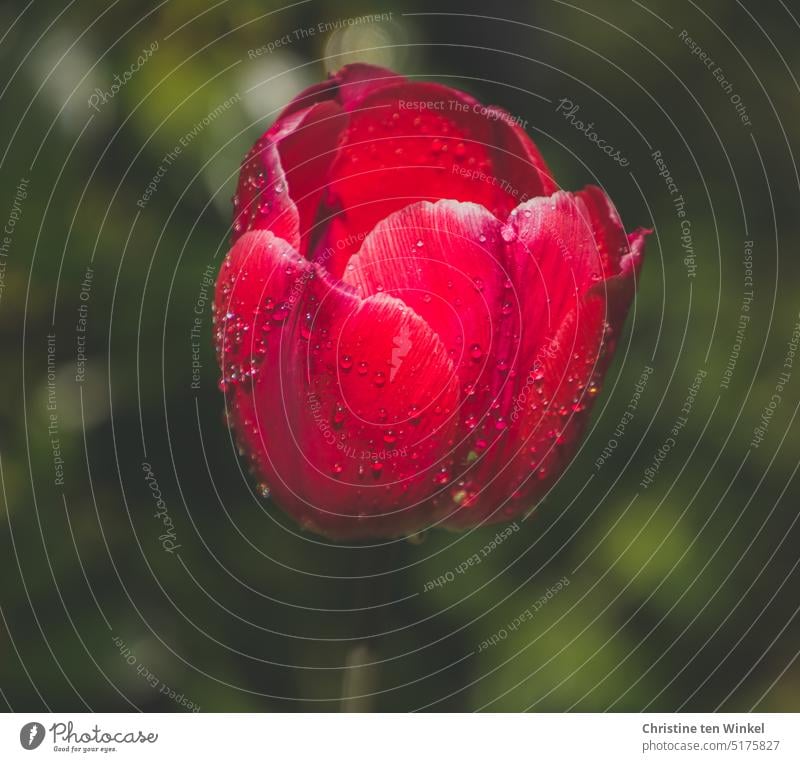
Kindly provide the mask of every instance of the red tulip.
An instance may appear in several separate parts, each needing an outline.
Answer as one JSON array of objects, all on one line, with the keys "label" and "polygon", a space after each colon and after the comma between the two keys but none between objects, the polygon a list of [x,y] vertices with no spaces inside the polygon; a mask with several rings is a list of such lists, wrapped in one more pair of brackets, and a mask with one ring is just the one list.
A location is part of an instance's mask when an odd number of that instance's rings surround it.
[{"label": "red tulip", "polygon": [[565,469],[575,450],[633,296],[647,230],[626,235],[613,205],[599,188],[590,186],[575,194],[558,190],[537,148],[508,114],[443,85],[411,82],[384,69],[354,64],[295,98],[244,159],[235,200],[233,243],[216,283],[215,338],[230,422],[264,490],[268,484],[278,504],[305,528],[339,539],[399,536],[438,526],[455,529],[508,520],[529,509]]}]

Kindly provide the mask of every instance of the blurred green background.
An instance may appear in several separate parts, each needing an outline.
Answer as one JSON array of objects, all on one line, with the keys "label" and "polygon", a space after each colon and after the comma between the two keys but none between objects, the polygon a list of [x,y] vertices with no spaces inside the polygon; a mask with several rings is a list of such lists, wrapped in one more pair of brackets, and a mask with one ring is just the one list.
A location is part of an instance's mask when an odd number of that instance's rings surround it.
[{"label": "blurred green background", "polygon": [[[797,22],[783,3],[627,1],[371,2],[131,2],[51,4],[36,0],[0,5],[1,221],[14,218],[9,243],[0,254],[3,365],[0,414],[0,708],[12,710],[305,711],[367,710],[800,710],[797,414],[800,368],[785,367],[798,317],[798,104]],[[230,443],[210,340],[210,305],[202,305],[201,388],[192,390],[191,330],[207,267],[216,270],[227,249],[232,194],[241,157],[293,94],[350,60],[366,60],[461,88],[522,118],[564,189],[598,182],[613,198],[627,227],[654,226],[637,300],[582,450],[548,498],[479,564],[458,575],[458,565],[492,541],[500,526],[457,535],[433,531],[423,541],[347,547],[302,534],[256,490]],[[678,418],[698,370],[707,372],[687,421],[650,485],[639,484]],[[694,252],[693,267],[683,260],[680,219],[652,152],[659,150],[685,201]],[[143,462],[149,463],[174,526],[179,554],[164,552]],[[610,159],[555,108],[566,97],[630,165]],[[295,39],[295,30],[383,12],[390,21],[357,23]],[[644,369],[652,368],[634,416],[615,434]],[[156,43],[155,50],[110,98],[112,83]],[[724,72],[722,83],[685,42],[689,36]],[[753,447],[753,429],[778,394],[762,443]],[[752,268],[751,320],[739,328]],[[752,125],[742,123],[731,94],[743,102]],[[290,45],[250,54],[288,34]],[[150,198],[142,196],[161,167],[165,168]],[[79,352],[85,354],[85,376],[77,382]]]}]

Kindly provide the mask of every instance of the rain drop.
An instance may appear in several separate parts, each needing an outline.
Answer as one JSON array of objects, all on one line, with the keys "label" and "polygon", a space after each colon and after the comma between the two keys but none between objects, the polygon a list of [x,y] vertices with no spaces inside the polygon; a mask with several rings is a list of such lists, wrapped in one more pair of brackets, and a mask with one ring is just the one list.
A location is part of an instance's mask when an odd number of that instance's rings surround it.
[{"label": "rain drop", "polygon": [[501,231],[501,236],[505,242],[509,243],[515,240],[516,236],[516,233],[512,225],[509,224],[504,226]]}]

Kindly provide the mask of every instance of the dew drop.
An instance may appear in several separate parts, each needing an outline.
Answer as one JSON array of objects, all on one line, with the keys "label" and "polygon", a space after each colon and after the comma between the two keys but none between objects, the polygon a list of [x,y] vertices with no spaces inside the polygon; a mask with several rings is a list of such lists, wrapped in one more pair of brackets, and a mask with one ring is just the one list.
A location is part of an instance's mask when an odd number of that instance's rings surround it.
[{"label": "dew drop", "polygon": [[287,303],[282,303],[273,311],[272,316],[272,320],[275,322],[281,322],[285,321],[288,316],[289,312],[289,307]]},{"label": "dew drop", "polygon": [[502,227],[501,236],[504,241],[508,243],[514,241],[516,237],[516,233],[512,225],[508,224]]},{"label": "dew drop", "polygon": [[334,410],[333,418],[333,422],[337,427],[341,425],[345,418],[345,408],[341,403],[337,403]]},{"label": "dew drop", "polygon": [[300,329],[300,334],[301,338],[307,341],[311,338],[311,328],[313,317],[310,312],[305,314],[304,319],[301,324]]}]

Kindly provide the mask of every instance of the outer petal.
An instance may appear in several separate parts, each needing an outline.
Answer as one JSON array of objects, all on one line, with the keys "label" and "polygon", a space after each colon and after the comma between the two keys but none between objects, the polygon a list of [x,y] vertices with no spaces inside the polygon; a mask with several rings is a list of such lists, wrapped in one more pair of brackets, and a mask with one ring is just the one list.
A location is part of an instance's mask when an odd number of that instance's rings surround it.
[{"label": "outer petal", "polygon": [[451,413],[458,403],[457,378],[441,342],[420,317],[400,301],[382,293],[363,299],[347,288],[333,283],[325,273],[267,230],[244,235],[230,251],[218,282],[216,298],[216,340],[232,425],[259,478],[270,486],[280,505],[304,526],[333,537],[352,538],[401,534],[420,530],[436,517],[435,504],[425,502],[439,490],[440,453],[446,451],[456,423]]},{"label": "outer petal", "polygon": [[300,240],[299,214],[296,206],[287,192],[286,176],[282,167],[276,141],[268,132],[258,140],[243,160],[236,193],[233,199],[234,217],[231,239],[234,244],[242,234],[250,230],[268,229],[294,247],[299,247]]},{"label": "outer petal", "polygon": [[503,521],[524,511],[563,473],[575,450],[619,337],[635,290],[635,280],[641,264],[646,231],[638,231],[627,239],[612,204],[598,188],[590,187],[576,194],[557,193],[550,199],[534,199],[517,209],[504,236],[510,239],[507,256],[522,318],[516,350],[516,377],[512,397],[503,396],[499,403],[510,426],[497,437],[484,428],[486,445],[463,489],[469,498],[460,504],[474,509],[472,515],[462,510],[452,512],[446,524],[455,529],[481,521]]},{"label": "outer petal", "polygon": [[232,238],[234,243],[241,234],[250,230],[271,230],[301,252],[305,252],[313,229],[321,196],[324,188],[324,178],[333,160],[338,136],[346,121],[339,106],[332,102],[321,102],[281,117],[256,143],[244,159],[234,200],[235,215]]}]

